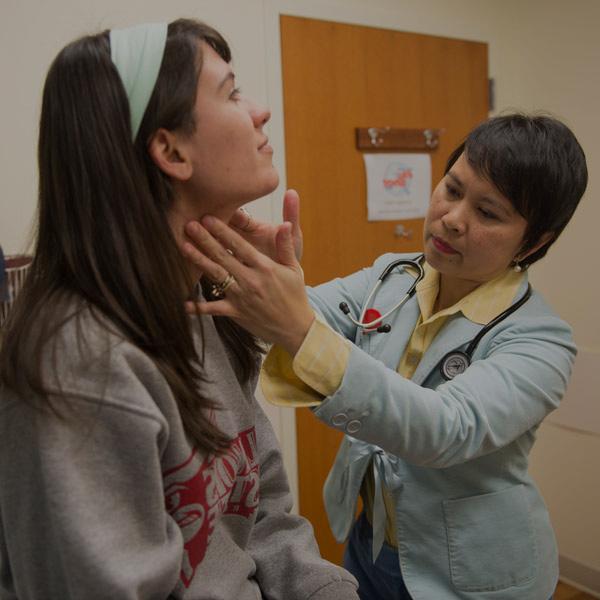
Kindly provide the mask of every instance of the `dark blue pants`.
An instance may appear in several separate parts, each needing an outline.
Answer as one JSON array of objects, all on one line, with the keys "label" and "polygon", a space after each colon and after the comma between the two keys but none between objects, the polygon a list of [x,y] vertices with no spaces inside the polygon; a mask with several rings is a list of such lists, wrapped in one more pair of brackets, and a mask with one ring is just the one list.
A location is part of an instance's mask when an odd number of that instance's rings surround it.
[{"label": "dark blue pants", "polygon": [[398,556],[396,549],[384,543],[376,562],[372,564],[372,528],[363,512],[354,525],[344,555],[344,567],[354,575],[358,581],[359,587],[358,593],[361,600],[412,600],[404,584],[399,565]]}]

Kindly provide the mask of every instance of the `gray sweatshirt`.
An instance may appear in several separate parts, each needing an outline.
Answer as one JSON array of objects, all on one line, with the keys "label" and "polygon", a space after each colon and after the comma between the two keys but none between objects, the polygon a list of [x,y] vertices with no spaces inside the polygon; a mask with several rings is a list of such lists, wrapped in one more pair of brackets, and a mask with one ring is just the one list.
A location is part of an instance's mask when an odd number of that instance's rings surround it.
[{"label": "gray sweatshirt", "polygon": [[[352,600],[358,598],[355,580],[346,571],[320,558],[309,522],[290,513],[292,503],[278,445],[271,426],[254,397],[252,385],[240,385],[211,319],[204,317],[206,391],[219,407],[213,415],[220,428],[234,440],[226,454],[214,456],[199,452],[188,442],[171,389],[150,359],[136,347],[102,327],[85,311],[79,323],[85,343],[76,343],[77,319],[69,321],[58,336],[57,370],[46,365],[49,381],[60,378],[63,395],[55,401],[65,418],[38,411],[11,392],[0,389],[0,600],[162,600],[171,599],[208,600]],[[199,351],[200,345],[199,323],[194,318],[191,325]]]}]

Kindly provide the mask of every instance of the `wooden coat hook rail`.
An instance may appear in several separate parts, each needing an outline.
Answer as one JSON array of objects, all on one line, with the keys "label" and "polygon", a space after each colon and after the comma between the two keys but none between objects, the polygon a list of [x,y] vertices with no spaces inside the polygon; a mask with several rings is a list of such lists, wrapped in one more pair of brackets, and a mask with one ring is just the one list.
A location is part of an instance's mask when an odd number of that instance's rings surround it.
[{"label": "wooden coat hook rail", "polygon": [[359,150],[367,151],[376,149],[381,150],[434,150],[439,144],[439,137],[443,130],[437,129],[406,129],[387,127],[370,127],[366,128],[356,128],[356,145]]}]

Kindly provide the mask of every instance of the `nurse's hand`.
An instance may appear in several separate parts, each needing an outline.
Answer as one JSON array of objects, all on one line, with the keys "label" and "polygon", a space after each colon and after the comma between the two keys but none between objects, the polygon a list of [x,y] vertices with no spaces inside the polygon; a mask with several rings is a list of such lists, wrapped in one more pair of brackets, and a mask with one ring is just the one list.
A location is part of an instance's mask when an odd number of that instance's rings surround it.
[{"label": "nurse's hand", "polygon": [[[258,221],[249,215],[246,211],[240,209],[234,213],[229,223],[241,236],[258,250],[273,260],[277,260],[276,239],[277,232],[281,226]],[[300,215],[299,196],[295,190],[291,189],[285,192],[283,200],[283,221],[292,223],[292,235],[295,255],[298,260],[302,258],[303,244],[303,239],[299,221]]]},{"label": "nurse's hand", "polygon": [[226,287],[224,299],[187,305],[187,311],[216,316],[225,316],[233,319],[246,329],[263,340],[280,345],[293,356],[300,347],[314,320],[314,314],[307,298],[302,270],[296,257],[292,232],[293,226],[289,221],[279,226],[274,239],[275,261],[258,251],[231,227],[214,217],[205,216],[201,223],[191,222],[186,225],[185,231],[195,244],[184,243],[182,250],[187,258],[192,262],[211,280],[218,283],[226,281],[229,274],[233,275],[234,281]]}]

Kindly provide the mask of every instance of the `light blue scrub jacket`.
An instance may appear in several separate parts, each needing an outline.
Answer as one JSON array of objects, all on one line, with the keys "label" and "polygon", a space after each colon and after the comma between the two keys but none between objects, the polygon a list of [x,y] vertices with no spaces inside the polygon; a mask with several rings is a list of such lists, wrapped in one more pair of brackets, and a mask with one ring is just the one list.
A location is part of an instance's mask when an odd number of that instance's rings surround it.
[{"label": "light blue scrub jacket", "polygon": [[[360,487],[371,460],[394,499],[400,568],[413,600],[474,599],[548,600],[554,590],[558,575],[557,548],[548,512],[540,493],[528,473],[528,457],[541,421],[557,407],[566,389],[576,352],[569,326],[555,314],[536,292],[524,305],[483,337],[466,372],[445,383],[437,365],[448,351],[465,348],[482,327],[459,314],[449,318],[422,359],[411,381],[395,372],[420,314],[415,296],[386,321],[392,325],[391,333],[362,335],[339,308],[339,302],[346,302],[354,315],[359,315],[364,301],[386,265],[396,258],[412,258],[416,255],[387,254],[379,258],[371,268],[308,290],[312,303],[332,327],[354,343],[340,388],[313,411],[321,421],[346,434],[324,487],[324,499],[332,531],[339,542],[346,541],[353,523]],[[372,302],[382,315],[400,299],[413,281],[412,275],[397,270],[390,274]],[[519,299],[527,287],[525,281],[515,296]]]}]

